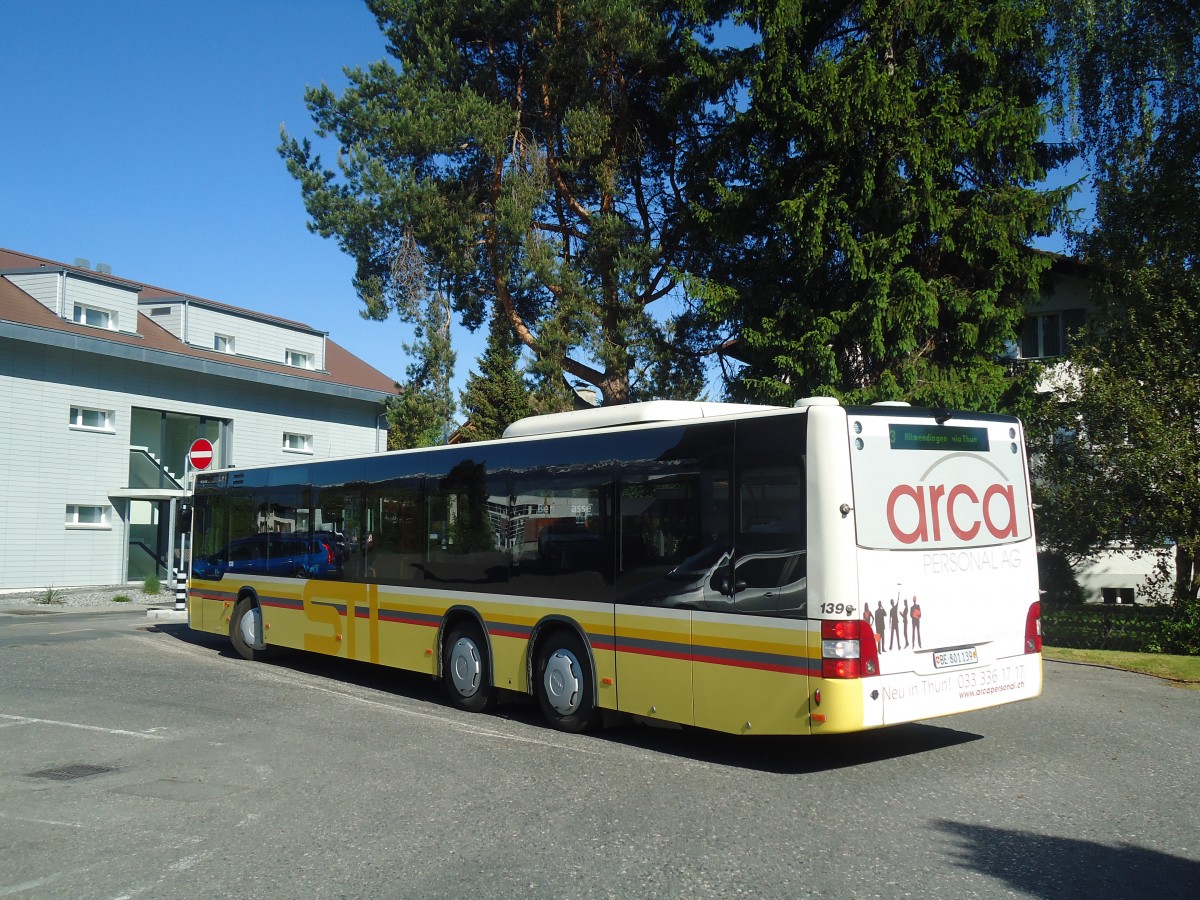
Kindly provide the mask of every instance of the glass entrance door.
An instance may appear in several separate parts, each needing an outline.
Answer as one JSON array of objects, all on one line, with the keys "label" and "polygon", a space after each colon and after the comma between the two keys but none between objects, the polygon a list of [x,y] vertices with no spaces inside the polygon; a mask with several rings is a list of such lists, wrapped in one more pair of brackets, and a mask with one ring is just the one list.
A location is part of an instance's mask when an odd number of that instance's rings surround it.
[{"label": "glass entrance door", "polygon": [[168,561],[170,555],[169,518],[170,501],[130,499],[127,523],[128,542],[127,577],[129,581],[143,581],[149,577],[160,579],[166,578],[169,570]]}]

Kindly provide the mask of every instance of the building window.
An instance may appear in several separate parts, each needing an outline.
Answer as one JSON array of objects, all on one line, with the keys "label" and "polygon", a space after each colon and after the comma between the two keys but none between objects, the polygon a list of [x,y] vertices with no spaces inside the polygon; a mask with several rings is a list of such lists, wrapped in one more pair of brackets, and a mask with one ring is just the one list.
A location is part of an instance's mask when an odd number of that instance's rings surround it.
[{"label": "building window", "polygon": [[1025,316],[1020,350],[1022,358],[1045,358],[1060,357],[1066,354],[1069,343],[1083,326],[1085,318],[1085,310],[1081,308]]},{"label": "building window", "polygon": [[313,355],[309,353],[289,349],[285,351],[285,359],[287,365],[306,369],[313,369]]},{"label": "building window", "polygon": [[110,518],[110,507],[106,505],[67,505],[65,523],[67,528],[95,528],[102,529],[111,527]]},{"label": "building window", "polygon": [[283,450],[286,452],[305,453],[312,454],[312,436],[308,435],[293,433],[284,433],[283,438]]},{"label": "building window", "polygon": [[165,316],[171,314],[171,307],[159,307],[157,308],[152,308],[150,312],[150,316]]},{"label": "building window", "polygon": [[219,352],[232,354],[235,353],[235,339],[231,336],[219,334],[214,334],[214,349]]},{"label": "building window", "polygon": [[117,317],[115,313],[105,310],[80,304],[74,304],[73,311],[73,321],[80,324],[112,330],[117,330]]},{"label": "building window", "polygon": [[113,432],[114,412],[109,410],[101,410],[82,407],[71,406],[69,424],[72,429]]}]

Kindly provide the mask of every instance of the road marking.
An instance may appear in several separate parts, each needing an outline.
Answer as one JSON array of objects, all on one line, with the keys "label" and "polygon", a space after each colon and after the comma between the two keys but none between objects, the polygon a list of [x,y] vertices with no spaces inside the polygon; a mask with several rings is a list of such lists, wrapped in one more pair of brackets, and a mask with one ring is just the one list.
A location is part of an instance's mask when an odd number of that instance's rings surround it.
[{"label": "road marking", "polygon": [[84,828],[82,824],[78,823],[39,819],[20,816],[12,816],[4,812],[0,812],[0,818],[16,821],[47,825],[77,828]]},{"label": "road marking", "polygon": [[163,740],[166,736],[162,735],[119,729],[108,728],[80,723],[76,723],[6,714],[0,714],[0,719],[13,724],[44,724],[98,732],[120,736],[128,736],[152,740]]},{"label": "road marking", "polygon": [[0,896],[7,896],[41,887],[54,882],[62,878],[64,873],[57,873],[46,877],[9,886],[0,886]]},{"label": "road marking", "polygon": [[[308,676],[254,663],[237,660],[234,663],[243,663],[249,672],[258,678],[330,695],[362,704],[381,708],[401,715],[434,721],[461,732],[487,738],[493,738],[515,742],[532,744],[590,754],[597,752],[577,746],[512,734],[468,723],[456,722],[448,716],[408,709],[385,702],[356,695],[347,691],[320,686],[304,679]],[[186,645],[168,644],[155,639],[148,645],[172,653],[180,653],[227,668],[231,661],[211,655],[211,649]],[[130,640],[145,640],[141,636],[123,635]]]}]

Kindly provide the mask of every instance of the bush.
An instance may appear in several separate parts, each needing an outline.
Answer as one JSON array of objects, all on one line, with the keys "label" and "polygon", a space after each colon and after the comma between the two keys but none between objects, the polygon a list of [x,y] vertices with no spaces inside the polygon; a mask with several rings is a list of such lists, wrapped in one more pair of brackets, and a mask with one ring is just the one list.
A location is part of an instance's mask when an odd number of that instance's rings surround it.
[{"label": "bush", "polygon": [[1163,623],[1159,644],[1155,649],[1160,652],[1184,655],[1200,655],[1200,600],[1188,597],[1181,597],[1175,601]]},{"label": "bush", "polygon": [[161,587],[160,582],[156,576],[147,576],[143,583],[143,590],[146,595],[155,595],[159,594]]}]

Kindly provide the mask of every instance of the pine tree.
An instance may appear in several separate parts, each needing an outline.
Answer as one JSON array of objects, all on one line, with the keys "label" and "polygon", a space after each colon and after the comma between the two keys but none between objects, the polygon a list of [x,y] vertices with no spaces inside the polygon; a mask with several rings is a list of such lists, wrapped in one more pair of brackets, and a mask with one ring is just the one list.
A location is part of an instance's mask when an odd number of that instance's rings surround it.
[{"label": "pine tree", "polygon": [[452,347],[451,329],[452,315],[449,303],[441,291],[427,292],[426,270],[421,252],[411,234],[405,233],[389,266],[389,277],[377,302],[385,317],[392,310],[403,320],[412,324],[414,329],[413,341],[401,343],[402,349],[414,360],[408,365],[400,396],[388,404],[389,450],[437,445],[446,442],[451,431],[455,405],[451,387],[456,357]]},{"label": "pine tree", "polygon": [[696,246],[712,263],[706,274],[727,291],[709,296],[709,313],[736,338],[735,355],[747,365],[730,375],[733,396],[785,403],[809,394],[833,394],[850,403],[889,400],[993,410],[1015,401],[1014,383],[1001,358],[1049,261],[1026,250],[1032,236],[1050,232],[1062,215],[1069,190],[1039,190],[1038,183],[1068,154],[1041,141],[1050,82],[1041,3],[1030,1],[916,0],[909,2],[797,3],[749,2],[742,9],[758,40],[734,61],[731,72],[746,85],[748,104],[729,117],[699,168],[710,186],[696,198],[711,243]]},{"label": "pine tree", "polygon": [[496,309],[531,357],[534,372],[553,384],[565,376],[594,384],[609,404],[670,393],[696,393],[702,382],[700,364],[687,348],[686,319],[653,310],[686,293],[681,266],[686,238],[686,204],[675,176],[707,102],[693,74],[704,60],[705,3],[678,0],[369,0],[397,66],[384,61],[348,72],[351,84],[340,97],[324,86],[306,92],[318,135],[332,138],[341,146],[337,171],[325,169],[309,143],[282,134],[280,151],[300,185],[313,230],[336,240],[357,262],[356,287],[370,317],[386,318],[394,255],[405,234],[414,236],[428,268],[427,292],[443,291],[466,326],[475,329]]},{"label": "pine tree", "polygon": [[518,343],[503,317],[494,314],[490,322],[488,341],[480,361],[480,374],[470,373],[460,402],[467,419],[459,432],[464,441],[475,441],[499,438],[507,426],[518,419],[535,413],[530,398],[530,388],[523,377]]}]

